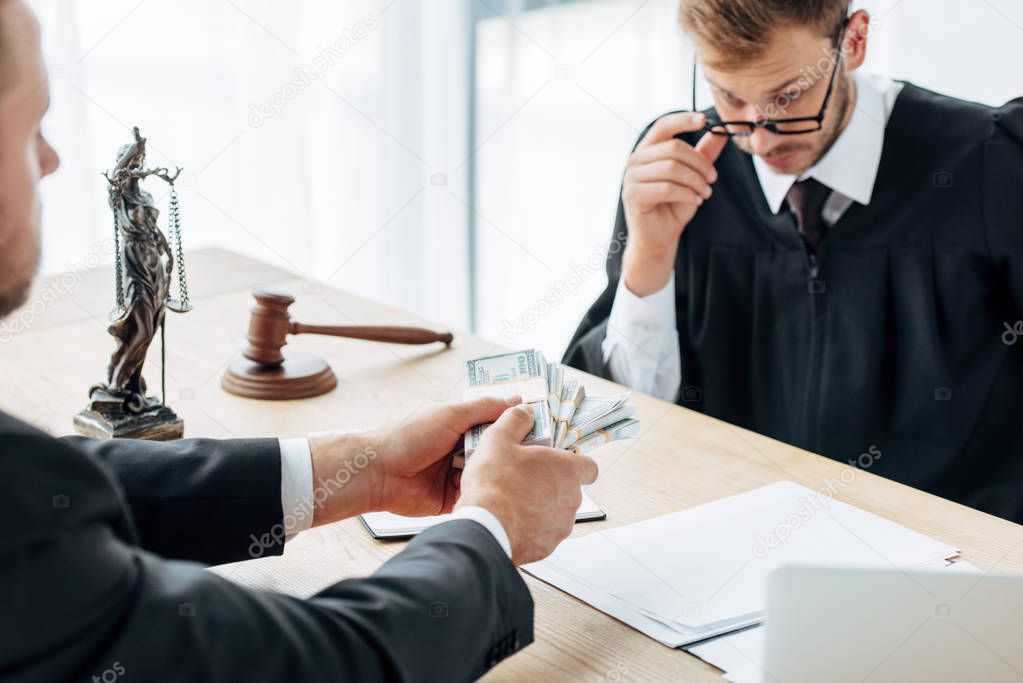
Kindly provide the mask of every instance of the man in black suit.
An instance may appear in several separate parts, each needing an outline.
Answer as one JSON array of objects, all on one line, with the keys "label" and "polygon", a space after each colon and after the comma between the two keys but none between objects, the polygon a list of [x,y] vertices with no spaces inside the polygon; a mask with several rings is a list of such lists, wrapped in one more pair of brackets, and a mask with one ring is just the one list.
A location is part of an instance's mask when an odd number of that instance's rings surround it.
[{"label": "man in black suit", "polygon": [[[473,679],[532,640],[533,601],[514,565],[545,557],[571,530],[582,484],[593,482],[598,471],[592,459],[519,443],[532,426],[532,413],[493,398],[418,413],[395,426],[356,434],[320,433],[298,443],[271,439],[219,440],[194,439],[173,443],[55,439],[0,412],[0,514],[7,525],[0,550],[0,678],[5,681],[114,681],[122,676],[141,681],[253,681],[348,680],[455,681]],[[39,130],[48,102],[47,75],[38,50],[39,27],[21,0],[0,1],[0,317],[24,302],[39,255],[38,179],[55,171],[60,161]],[[288,534],[374,509],[414,515],[452,511],[457,518],[424,532],[370,578],[341,581],[307,600],[245,589],[203,569],[202,565],[281,553]],[[459,478],[447,455],[470,425],[497,420]]]}]

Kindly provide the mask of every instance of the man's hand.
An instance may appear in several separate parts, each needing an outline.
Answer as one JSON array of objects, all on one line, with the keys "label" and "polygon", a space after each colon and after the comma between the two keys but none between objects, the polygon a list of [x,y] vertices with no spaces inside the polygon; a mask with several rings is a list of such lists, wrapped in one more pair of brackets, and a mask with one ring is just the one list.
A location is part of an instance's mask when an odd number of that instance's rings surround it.
[{"label": "man's hand", "polygon": [[581,501],[581,486],[595,481],[599,471],[592,458],[546,447],[520,445],[533,426],[533,411],[526,406],[507,409],[497,422],[486,430],[479,446],[468,461],[461,479],[461,495],[456,506],[479,505],[497,516],[509,537],[514,564],[522,564],[545,558],[572,531],[576,511]]},{"label": "man's hand", "polygon": [[452,468],[450,454],[461,442],[465,433],[471,426],[495,421],[509,406],[521,402],[517,397],[508,402],[491,397],[420,411],[400,423],[361,433],[350,434],[326,432],[310,435],[309,440],[312,455],[314,500],[317,504],[312,525],[328,523],[367,512],[384,510],[397,514],[413,516],[433,515],[450,512],[458,495],[457,481],[460,471]]},{"label": "man's hand", "polygon": [[666,116],[656,121],[628,160],[623,183],[623,202],[629,237],[623,257],[623,271],[626,285],[636,296],[645,297],[659,291],[667,284],[673,271],[680,237],[700,206],[713,195],[711,186],[719,177],[713,165],[727,144],[729,137],[705,134],[694,147],[674,137],[677,133],[701,131],[707,119],[702,113],[678,113]]}]

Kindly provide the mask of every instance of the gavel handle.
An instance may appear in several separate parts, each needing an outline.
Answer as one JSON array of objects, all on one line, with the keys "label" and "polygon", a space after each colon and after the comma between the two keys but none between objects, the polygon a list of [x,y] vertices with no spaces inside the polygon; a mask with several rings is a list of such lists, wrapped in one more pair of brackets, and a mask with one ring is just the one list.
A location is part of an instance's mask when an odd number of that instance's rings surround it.
[{"label": "gavel handle", "polygon": [[427,344],[435,342],[441,342],[447,345],[451,344],[454,336],[450,333],[438,333],[424,328],[385,326],[331,326],[309,325],[292,321],[288,331],[293,334],[316,334],[402,344]]}]

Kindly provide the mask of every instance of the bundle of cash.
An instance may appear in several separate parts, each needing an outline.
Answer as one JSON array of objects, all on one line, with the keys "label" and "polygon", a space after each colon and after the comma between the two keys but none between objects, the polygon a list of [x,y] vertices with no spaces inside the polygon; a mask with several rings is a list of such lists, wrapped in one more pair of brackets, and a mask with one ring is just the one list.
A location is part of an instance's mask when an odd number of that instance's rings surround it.
[{"label": "bundle of cash", "polygon": [[[539,445],[585,453],[609,442],[638,437],[640,423],[632,418],[636,409],[628,403],[628,392],[612,396],[586,396],[584,386],[577,380],[565,380],[564,367],[554,363],[547,363],[541,351],[530,349],[470,360],[467,364],[468,386],[463,395],[466,400],[487,396],[502,398],[521,396],[523,403],[530,405],[534,412],[534,427],[523,441],[523,445]],[[474,426],[465,435],[464,453],[455,455],[455,466],[459,468],[478,446],[483,433],[490,424]]]}]

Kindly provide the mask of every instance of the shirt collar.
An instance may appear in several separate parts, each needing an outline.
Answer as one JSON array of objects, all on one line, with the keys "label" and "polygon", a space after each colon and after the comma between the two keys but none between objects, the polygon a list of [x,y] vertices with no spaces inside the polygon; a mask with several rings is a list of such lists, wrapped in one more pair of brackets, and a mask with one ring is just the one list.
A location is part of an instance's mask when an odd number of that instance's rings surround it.
[{"label": "shirt collar", "polygon": [[775,172],[758,156],[753,156],[753,162],[767,202],[773,213],[778,213],[793,183],[812,177],[831,189],[865,206],[870,202],[882,154],[885,129],[888,118],[883,95],[875,81],[856,72],[854,76],[857,89],[857,101],[849,122],[829,151],[812,167],[798,177]]}]

